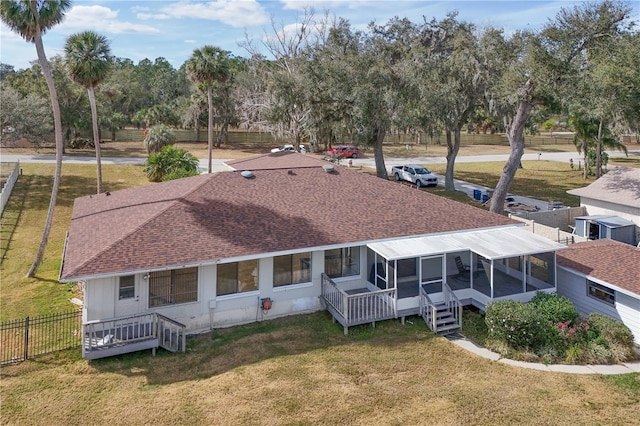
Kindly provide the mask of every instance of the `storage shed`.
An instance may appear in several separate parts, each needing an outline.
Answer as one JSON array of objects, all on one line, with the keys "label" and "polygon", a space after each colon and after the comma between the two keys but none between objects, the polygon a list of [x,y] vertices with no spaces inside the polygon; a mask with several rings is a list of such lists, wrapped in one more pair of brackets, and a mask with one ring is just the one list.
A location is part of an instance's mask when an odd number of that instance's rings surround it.
[{"label": "storage shed", "polygon": [[576,217],[575,222],[575,234],[592,240],[601,239],[611,239],[632,245],[636,245],[636,238],[635,223],[620,217],[611,215],[593,215],[589,216]]}]

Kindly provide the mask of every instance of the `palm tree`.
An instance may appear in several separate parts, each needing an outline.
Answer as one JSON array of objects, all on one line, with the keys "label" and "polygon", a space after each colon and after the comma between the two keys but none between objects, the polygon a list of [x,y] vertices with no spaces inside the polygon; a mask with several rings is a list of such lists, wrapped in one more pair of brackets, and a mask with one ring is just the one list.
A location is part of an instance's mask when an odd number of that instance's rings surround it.
[{"label": "palm tree", "polygon": [[171,129],[163,124],[158,124],[147,129],[143,142],[148,154],[157,153],[165,146],[174,144],[175,140],[175,136]]},{"label": "palm tree", "polygon": [[65,65],[69,78],[87,89],[91,109],[93,134],[96,155],[97,171],[97,194],[102,193],[101,155],[98,124],[94,88],[107,77],[111,67],[110,48],[108,40],[103,36],[90,30],[70,35],[65,44]]},{"label": "palm tree", "polygon": [[213,121],[213,98],[212,91],[215,83],[221,83],[225,81],[229,78],[229,62],[228,64],[229,52],[208,45],[198,49],[194,50],[193,54],[187,61],[185,65],[187,74],[191,81],[201,84],[206,87],[208,104],[208,173],[212,172]]},{"label": "palm tree", "polygon": [[49,207],[42,238],[34,261],[28,272],[26,277],[33,277],[43,257],[52,223],[61,177],[63,146],[63,141],[60,109],[51,69],[46,57],[41,35],[62,21],[66,12],[71,6],[71,0],[42,1],[34,0],[1,0],[0,5],[0,16],[3,22],[13,31],[17,33],[27,41],[35,44],[39,63],[49,90],[54,119],[56,154],[56,165]]}]

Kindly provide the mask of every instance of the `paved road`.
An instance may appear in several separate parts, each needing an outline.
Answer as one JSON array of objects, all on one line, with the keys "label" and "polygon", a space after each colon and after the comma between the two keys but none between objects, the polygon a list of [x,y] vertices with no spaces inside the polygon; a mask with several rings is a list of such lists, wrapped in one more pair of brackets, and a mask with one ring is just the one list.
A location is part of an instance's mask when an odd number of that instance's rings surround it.
[{"label": "paved road", "polygon": [[[549,160],[569,163],[572,158],[576,166],[581,158],[576,152],[560,152],[556,153],[528,153],[523,155],[522,160]],[[385,158],[385,165],[390,172],[392,166],[406,164],[442,164],[447,162],[445,157],[414,157],[412,158]],[[4,162],[39,163],[55,163],[55,156],[51,155],[2,155],[0,160]],[[509,155],[501,154],[499,155],[488,155],[458,156],[455,162],[505,162]],[[482,194],[486,194],[487,187],[458,180],[454,180],[456,189],[464,192],[473,199],[474,190],[480,190]],[[530,206],[534,206],[541,210],[547,210],[549,202],[510,194],[516,202]],[[126,158],[102,157],[102,164],[144,164],[146,158]],[[72,156],[63,156],[63,162],[70,164],[95,164],[95,157],[89,156],[84,157]],[[359,166],[375,168],[375,159],[371,158],[360,158],[352,160],[354,166]],[[213,172],[229,170],[225,165],[226,159],[212,159],[212,168]],[[616,151],[607,151],[609,157],[624,157],[624,153]],[[630,157],[640,157],[640,150],[628,151]],[[205,169],[209,159],[199,159],[201,167]],[[439,175],[439,185],[444,186],[444,177]]]},{"label": "paved road", "polygon": [[[568,163],[572,158],[576,166],[581,157],[577,152],[559,152],[557,153],[542,153],[539,155],[535,153],[528,153],[523,155],[522,160],[547,160],[564,162]],[[442,164],[446,163],[446,157],[414,157],[410,158],[385,158],[385,164],[389,170],[392,166],[410,163],[419,164]],[[19,161],[23,163],[55,163],[55,156],[51,155],[3,155],[0,157],[2,162],[14,162]],[[508,159],[508,154],[497,154],[495,155],[486,155],[458,156],[455,162],[493,162],[498,161],[503,162]],[[144,164],[146,158],[128,158],[102,157],[102,164]],[[73,164],[95,164],[95,157],[91,156],[63,156],[63,162]],[[375,161],[373,157],[353,159],[353,165],[368,167],[375,167]],[[609,157],[624,157],[624,153],[617,151],[607,151]],[[213,159],[212,161],[214,166],[220,166],[229,159]],[[640,156],[640,150],[629,151],[629,156]],[[208,161],[207,159],[200,159],[200,164],[206,166]]]}]

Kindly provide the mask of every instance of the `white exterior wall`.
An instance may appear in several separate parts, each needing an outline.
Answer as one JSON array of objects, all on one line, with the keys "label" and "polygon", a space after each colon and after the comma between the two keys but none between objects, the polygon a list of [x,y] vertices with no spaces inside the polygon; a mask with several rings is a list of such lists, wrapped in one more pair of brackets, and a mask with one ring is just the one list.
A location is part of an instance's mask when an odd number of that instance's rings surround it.
[{"label": "white exterior wall", "polygon": [[586,316],[593,311],[610,317],[622,322],[630,329],[634,336],[634,340],[635,344],[640,345],[640,296],[633,297],[615,290],[615,307],[587,295],[587,277],[579,273],[564,268],[558,267],[558,284],[557,293],[570,299],[575,305],[580,314]]},{"label": "white exterior wall", "polygon": [[[147,274],[136,274],[136,288],[137,302],[119,306],[118,293],[118,277],[111,277],[86,281],[84,296],[85,321],[99,320],[129,314],[154,311],[185,324],[188,332],[202,332],[215,328],[232,326],[296,314],[309,313],[323,309],[320,303],[321,287],[321,274],[324,270],[324,250],[312,252],[311,270],[312,282],[273,288],[273,257],[260,259],[258,267],[259,290],[216,297],[216,283],[217,265],[200,266],[198,276],[198,302],[170,305],[148,309],[148,280],[143,277]],[[347,288],[361,288],[366,280],[366,247],[360,247],[360,276],[335,279]],[[273,307],[264,313],[260,308],[262,298],[271,298]]]},{"label": "white exterior wall", "polygon": [[602,201],[585,197],[581,197],[581,206],[585,207],[589,216],[598,215],[614,215],[630,221],[636,224],[636,241],[640,241],[640,206],[636,207],[621,205],[609,202]]}]

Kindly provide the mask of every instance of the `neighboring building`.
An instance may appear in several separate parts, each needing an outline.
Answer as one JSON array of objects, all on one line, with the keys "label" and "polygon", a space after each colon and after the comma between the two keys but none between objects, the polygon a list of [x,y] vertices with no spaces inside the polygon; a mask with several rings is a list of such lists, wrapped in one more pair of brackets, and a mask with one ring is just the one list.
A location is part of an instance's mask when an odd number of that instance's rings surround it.
[{"label": "neighboring building", "polygon": [[581,314],[586,315],[592,312],[597,312],[623,322],[633,332],[636,345],[640,345],[640,248],[608,239],[603,239],[570,245],[568,250],[558,253],[558,294],[565,296],[572,300]]},{"label": "neighboring building", "polygon": [[[237,171],[208,174],[76,199],[62,263],[60,281],[84,281],[85,357],[92,358],[130,351],[122,348],[124,342],[154,332],[154,339],[172,339],[171,348],[179,348],[182,331],[163,329],[168,323],[190,333],[327,308],[344,327],[421,313],[435,331],[459,327],[461,305],[471,304],[484,308],[490,301],[505,298],[527,301],[538,291],[556,291],[556,251],[567,247],[524,230],[518,222],[488,211],[299,154],[283,152],[228,162]],[[152,347],[143,341],[136,349]]]},{"label": "neighboring building", "polygon": [[[623,241],[634,245],[640,243],[640,168],[614,167],[596,181],[585,187],[567,191],[568,194],[580,196],[580,205],[586,208],[588,217],[576,218],[576,234],[586,237],[594,236],[598,238],[611,237],[615,239],[616,235],[620,235]],[[633,241],[628,241],[628,226],[635,223],[635,228],[631,232],[633,236]]]}]

